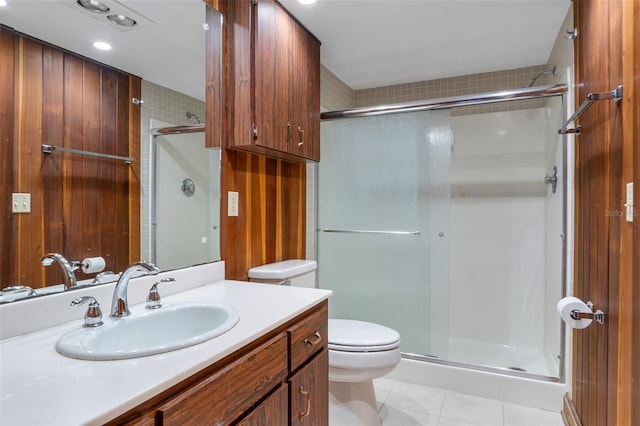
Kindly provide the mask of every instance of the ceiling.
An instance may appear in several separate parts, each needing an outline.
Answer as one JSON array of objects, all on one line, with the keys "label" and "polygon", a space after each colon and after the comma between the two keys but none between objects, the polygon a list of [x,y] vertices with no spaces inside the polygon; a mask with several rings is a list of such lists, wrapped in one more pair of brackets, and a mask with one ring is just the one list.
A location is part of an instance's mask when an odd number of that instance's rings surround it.
[{"label": "ceiling", "polygon": [[[283,5],[322,42],[321,62],[352,88],[359,89],[475,73],[516,68],[546,63],[561,25],[571,4],[570,0],[319,0],[313,5],[302,5],[296,0],[279,0]],[[19,31],[139,76],[150,81],[204,100],[204,5],[202,0],[102,0],[115,10],[121,10],[134,15],[140,24],[135,30],[122,31],[101,16],[83,11],[74,0],[7,0],[8,5],[0,9],[0,22]],[[108,52],[97,52],[90,44],[97,39],[109,40],[114,48]]]},{"label": "ceiling", "polygon": [[448,77],[546,64],[563,21],[571,4],[570,0],[375,0],[319,0],[311,5],[304,5],[295,0],[279,0],[283,5],[322,42],[321,62],[353,90]]}]

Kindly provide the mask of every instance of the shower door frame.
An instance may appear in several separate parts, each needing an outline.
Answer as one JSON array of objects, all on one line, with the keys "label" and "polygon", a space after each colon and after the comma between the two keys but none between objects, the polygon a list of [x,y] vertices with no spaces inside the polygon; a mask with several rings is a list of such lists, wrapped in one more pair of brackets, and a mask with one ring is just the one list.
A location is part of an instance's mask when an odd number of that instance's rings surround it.
[{"label": "shower door frame", "polygon": [[[449,109],[457,107],[472,106],[506,102],[538,99],[556,97],[561,97],[562,105],[566,105],[568,89],[568,84],[555,84],[546,86],[530,87],[518,89],[448,97],[419,101],[340,110],[321,113],[321,121],[328,121],[342,119],[376,116],[390,114],[423,111]],[[490,366],[464,363],[416,354],[402,353],[403,358],[468,369],[551,382],[565,383],[566,377],[566,334],[564,324],[558,319],[560,329],[560,355],[558,376],[550,376]],[[567,265],[567,178],[562,180],[563,195],[562,208],[562,225],[563,229],[561,271],[562,276],[561,285],[561,297],[566,297]],[[568,166],[567,161],[567,135],[559,131],[563,139],[563,172],[565,177]],[[566,122],[567,117],[566,108],[563,108],[562,123]]]},{"label": "shower door frame", "polygon": [[[190,133],[205,133],[206,125],[202,124],[168,126],[166,127],[152,128],[150,132],[150,147],[151,155],[150,168],[151,182],[150,223],[151,230],[150,235],[150,261],[155,263],[157,260],[157,193],[158,186],[157,179],[157,160],[158,150],[156,136],[166,136]],[[213,230],[219,228],[215,224]],[[217,251],[220,252],[220,246]],[[212,259],[214,261],[220,259]]]}]

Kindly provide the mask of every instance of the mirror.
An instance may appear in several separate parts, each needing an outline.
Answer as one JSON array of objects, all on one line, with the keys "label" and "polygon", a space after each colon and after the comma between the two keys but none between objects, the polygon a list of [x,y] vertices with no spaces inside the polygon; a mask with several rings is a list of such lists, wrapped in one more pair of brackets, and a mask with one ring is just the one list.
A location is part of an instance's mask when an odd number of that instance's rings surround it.
[{"label": "mirror", "polygon": [[[183,125],[196,125],[205,119],[205,38],[221,43],[221,15],[201,0],[100,0],[113,12],[130,16],[137,22],[134,28],[120,27],[106,20],[103,14],[88,11],[79,6],[77,0],[34,0],[27,2],[19,0],[8,0],[6,6],[0,8],[0,24],[26,35],[141,78],[142,82],[142,99],[140,125],[140,172],[140,259],[152,259],[153,224],[151,218],[153,201],[151,172],[153,168],[150,154],[153,135],[151,120],[160,119],[170,126]],[[220,259],[219,248],[212,245],[219,244],[219,235],[207,236],[207,244],[210,249],[208,259],[197,257],[192,262],[187,258],[162,269],[171,269]],[[32,284],[19,278],[11,280],[4,276],[5,268],[0,268],[3,272],[0,276],[2,286]],[[90,44],[97,40],[111,42],[111,51],[96,51]],[[25,289],[0,299],[0,303],[24,297],[30,293]],[[42,268],[37,257],[28,256],[33,269]],[[57,290],[53,286],[34,290],[42,294]],[[108,282],[118,277],[112,274],[99,282]],[[217,230],[220,223],[211,223],[211,230]],[[217,20],[216,25],[206,25],[212,20]],[[210,177],[219,180],[219,174]],[[82,284],[94,281],[88,278]],[[210,155],[217,156],[215,149]],[[214,219],[219,220],[217,211]],[[202,237],[197,242],[201,245]]]}]

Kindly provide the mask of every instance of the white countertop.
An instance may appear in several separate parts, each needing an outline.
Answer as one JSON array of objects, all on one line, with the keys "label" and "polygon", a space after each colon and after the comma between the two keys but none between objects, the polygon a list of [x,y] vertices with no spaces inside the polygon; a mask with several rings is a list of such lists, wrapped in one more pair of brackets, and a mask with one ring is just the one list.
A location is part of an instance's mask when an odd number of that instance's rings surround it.
[{"label": "white countertop", "polygon": [[[83,320],[76,320],[0,341],[0,424],[4,426],[23,425],[57,425],[102,424],[118,416],[254,340],[329,297],[332,292],[325,290],[300,288],[222,280],[163,297],[163,304],[185,301],[208,301],[232,305],[240,314],[240,321],[227,333],[198,345],[163,354],[117,361],[87,361],[68,358],[57,353],[54,346],[57,339],[65,332],[81,326]],[[144,309],[144,303],[130,307],[133,315]],[[108,315],[109,305],[102,304],[103,312]]]}]

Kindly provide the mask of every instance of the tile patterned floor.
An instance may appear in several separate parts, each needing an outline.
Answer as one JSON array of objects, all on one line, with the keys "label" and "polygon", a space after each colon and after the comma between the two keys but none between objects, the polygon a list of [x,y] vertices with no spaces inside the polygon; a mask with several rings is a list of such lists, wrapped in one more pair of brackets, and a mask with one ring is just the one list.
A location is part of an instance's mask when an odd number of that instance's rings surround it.
[{"label": "tile patterned floor", "polygon": [[500,401],[401,382],[382,378],[374,381],[379,411],[383,426],[564,426],[560,413],[513,404]]}]

